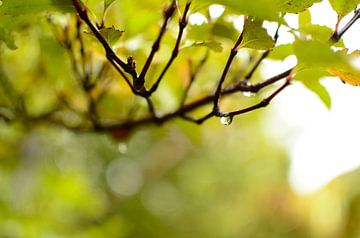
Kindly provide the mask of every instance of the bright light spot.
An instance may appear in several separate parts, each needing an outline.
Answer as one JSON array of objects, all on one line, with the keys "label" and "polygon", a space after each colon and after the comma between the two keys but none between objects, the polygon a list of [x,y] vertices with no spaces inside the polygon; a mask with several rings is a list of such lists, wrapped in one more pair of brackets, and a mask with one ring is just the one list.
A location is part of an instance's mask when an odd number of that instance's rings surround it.
[{"label": "bright light spot", "polygon": [[211,18],[216,18],[220,17],[223,13],[225,9],[222,5],[214,4],[209,7],[209,13]]},{"label": "bright light spot", "polygon": [[[288,147],[291,158],[291,165],[289,178],[292,186],[296,192],[304,194],[312,192],[320,188],[336,177],[360,166],[360,152],[358,148],[360,137],[360,109],[356,103],[360,101],[360,88],[342,84],[337,78],[328,78],[323,80],[332,97],[332,107],[330,113],[316,95],[306,89],[299,83],[294,83],[275,99],[276,103],[272,105],[273,110],[266,127],[272,135],[279,136],[279,140]],[[326,25],[333,29],[337,19],[336,14],[331,8],[328,1],[313,5],[310,10],[313,24]],[[346,46],[352,50],[360,48],[360,24],[355,24],[343,37]],[[282,72],[287,65],[283,62],[277,65],[268,63],[264,75],[274,75],[274,72]],[[291,26],[295,26],[297,19],[290,17],[286,19]],[[281,39],[281,32],[279,41],[289,39]],[[346,18],[341,22],[347,22]],[[358,65],[359,61],[354,63]]]},{"label": "bright light spot", "polygon": [[170,183],[166,181],[160,181],[153,184],[146,189],[142,195],[142,202],[147,209],[154,214],[158,216],[170,216],[174,214],[182,205],[182,201],[176,188]]},{"label": "bright light spot", "polygon": [[334,29],[335,25],[337,21],[337,15],[335,11],[332,8],[329,2],[327,1],[323,1],[320,3],[314,4],[310,9],[311,16],[311,20],[312,24],[315,24],[327,26],[333,29]]},{"label": "bright light spot", "polygon": [[351,65],[356,68],[360,70],[360,55],[355,58],[351,60]]},{"label": "bright light spot", "polygon": [[296,28],[294,29],[298,28],[298,15],[296,14],[286,14],[284,17],[285,20],[290,28]]},{"label": "bright light spot", "polygon": [[134,195],[139,191],[143,184],[143,175],[141,169],[139,165],[136,161],[130,160],[121,158],[123,159],[118,159],[111,162],[107,169],[106,174],[106,179],[108,184],[112,191],[121,196],[130,196]]},{"label": "bright light spot", "polygon": [[244,21],[244,17],[242,16],[238,16],[233,18],[233,22],[235,29],[237,29],[239,32],[243,30]]},{"label": "bright light spot", "polygon": [[127,144],[123,142],[122,142],[118,144],[118,149],[121,154],[126,154],[128,149]]},{"label": "bright light spot", "polygon": [[189,16],[189,23],[192,25],[201,25],[205,23],[207,23],[207,19],[206,18],[203,14],[199,13],[194,13]]}]

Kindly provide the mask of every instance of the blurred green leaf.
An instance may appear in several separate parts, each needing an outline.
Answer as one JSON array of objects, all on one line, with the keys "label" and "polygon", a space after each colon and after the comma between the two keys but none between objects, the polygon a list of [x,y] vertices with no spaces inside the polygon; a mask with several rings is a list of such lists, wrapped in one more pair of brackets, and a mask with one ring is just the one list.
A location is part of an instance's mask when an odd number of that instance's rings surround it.
[{"label": "blurred green leaf", "polygon": [[210,0],[196,0],[194,4],[205,3],[214,3],[223,5],[233,10],[238,13],[250,15],[262,19],[272,20],[276,21],[280,19],[278,15],[280,8],[280,3],[284,0],[258,0],[254,1],[242,0],[235,0],[237,1],[229,0],[219,0],[215,2]]},{"label": "blurred green leaf", "polygon": [[199,25],[191,25],[189,28],[187,38],[197,41],[204,41],[208,39],[209,38],[212,27],[212,26],[213,25],[204,23],[205,24]]},{"label": "blurred green leaf", "polygon": [[340,68],[343,67],[347,67],[347,63],[345,59],[342,54],[333,51],[329,45],[322,43],[318,41],[312,41],[296,40],[293,45],[294,52],[299,62],[309,67],[336,67]]},{"label": "blurred green leaf", "polygon": [[301,81],[304,86],[305,86],[311,91],[317,95],[328,109],[332,108],[331,107],[331,98],[327,90],[320,82],[321,77],[329,76],[329,72],[328,74],[325,70],[319,69],[306,69],[299,72],[298,72],[294,78],[294,80],[296,80]]},{"label": "blurred green leaf", "polygon": [[3,16],[15,16],[23,14],[31,14],[43,11],[55,10],[66,11],[73,11],[74,9],[73,5],[71,0],[4,0],[0,6],[0,18]]},{"label": "blurred green leaf", "polygon": [[270,53],[268,57],[270,59],[279,60],[283,60],[289,56],[294,54],[293,49],[293,48],[292,44],[282,44],[284,45],[279,45],[274,47]]},{"label": "blurred green leaf", "polygon": [[9,49],[17,49],[16,45],[15,44],[15,40],[13,35],[5,29],[2,27],[0,27],[0,41],[2,41],[6,44]]},{"label": "blurred green leaf", "polygon": [[0,28],[0,41],[2,41],[11,49],[16,49],[13,33],[14,28],[25,22],[29,22],[29,15],[40,12],[45,11],[50,11],[55,10],[64,12],[73,11],[73,5],[71,0],[6,0],[1,2],[0,7],[0,21],[2,24]]},{"label": "blurred green leaf", "polygon": [[188,46],[183,47],[185,48],[194,47],[203,46],[201,47],[206,47],[215,52],[221,52],[223,49],[222,45],[220,45],[222,44],[216,41],[204,41],[202,42],[196,42]]},{"label": "blurred green leaf", "polygon": [[299,24],[299,29],[303,29],[301,28],[306,27],[310,25],[311,25],[311,14],[309,10],[308,9],[298,14]]},{"label": "blurred green leaf", "polygon": [[227,22],[217,21],[213,26],[211,30],[211,33],[215,36],[217,36],[229,39],[233,41],[235,41],[239,34],[239,33],[233,26],[233,24]]}]

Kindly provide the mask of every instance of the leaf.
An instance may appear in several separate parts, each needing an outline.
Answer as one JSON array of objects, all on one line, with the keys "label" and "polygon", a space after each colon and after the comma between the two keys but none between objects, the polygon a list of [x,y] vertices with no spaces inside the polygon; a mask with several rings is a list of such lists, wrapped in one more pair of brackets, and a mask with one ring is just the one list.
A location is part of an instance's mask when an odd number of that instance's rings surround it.
[{"label": "leaf", "polygon": [[10,16],[14,16],[22,14],[31,14],[40,12],[45,11],[54,10],[69,11],[73,11],[74,9],[73,5],[71,0],[4,0],[0,6],[0,16],[4,16],[5,15]]},{"label": "leaf", "polygon": [[303,64],[308,67],[320,67],[327,68],[331,67],[338,68],[346,68],[348,65],[345,59],[342,54],[338,52],[334,52],[329,45],[322,43],[318,41],[310,41],[296,40],[293,45],[294,52],[299,62],[299,63]]},{"label": "leaf", "polygon": [[104,11],[106,11],[106,9],[116,0],[104,0]]},{"label": "leaf", "polygon": [[[250,15],[261,19],[272,20],[276,21],[280,19],[278,14],[280,9],[279,10],[280,3],[284,0],[219,0],[215,3],[223,5],[234,11],[239,14]],[[196,2],[214,3],[214,1],[210,0],[197,0]]]},{"label": "leaf", "polygon": [[257,20],[251,21],[253,20],[248,20],[245,22],[244,31],[243,35],[244,33],[243,39],[240,45],[240,47],[245,48],[250,48],[260,50],[268,50],[274,47],[274,40],[269,36],[267,32],[262,26],[262,21]]},{"label": "leaf", "polygon": [[304,27],[306,27],[310,25],[311,25],[311,15],[309,10],[305,10],[307,11],[304,11],[298,14],[299,23],[299,27],[300,29]]},{"label": "leaf", "polygon": [[104,38],[110,45],[114,45],[120,38],[124,32],[124,31],[116,29],[113,25],[112,27],[101,28],[100,33]]},{"label": "leaf", "polygon": [[299,13],[304,11],[313,5],[315,3],[323,1],[321,0],[287,0],[287,1],[283,3],[280,7],[280,9],[282,12],[293,13]]},{"label": "leaf", "polygon": [[196,42],[193,44],[183,48],[186,48],[196,46],[203,46],[207,47],[211,50],[215,52],[221,52],[223,49],[222,45],[220,45],[222,44],[216,41],[204,41],[202,42]]},{"label": "leaf", "polygon": [[339,19],[343,18],[346,15],[355,9],[360,2],[360,0],[329,0],[332,7],[337,13],[339,17]]},{"label": "leaf", "polygon": [[3,41],[9,49],[13,49],[13,50],[17,49],[13,35],[8,32],[7,30],[2,27],[0,27],[0,41]]},{"label": "leaf", "polygon": [[221,37],[225,38],[230,39],[233,41],[235,41],[238,36],[238,32],[233,26],[233,24],[227,22],[217,21],[213,26],[213,27],[211,30],[212,35]]},{"label": "leaf", "polygon": [[353,86],[360,86],[360,72],[353,70],[354,71],[349,71],[341,70],[334,68],[330,68],[329,67],[328,72],[335,76],[337,76],[343,81]]},{"label": "leaf", "polygon": [[0,2],[0,20],[1,24],[0,31],[0,40],[6,44],[8,48],[12,49],[16,49],[16,46],[14,42],[13,31],[24,23],[29,21],[29,16],[28,15],[45,11],[57,10],[64,11],[73,11],[74,8],[72,4],[71,0],[5,0]]},{"label": "leaf", "polygon": [[209,24],[203,23],[205,24],[199,25],[191,25],[188,32],[187,37],[188,38],[192,40],[199,41],[204,41],[208,39],[210,35],[211,27],[213,27]]},{"label": "leaf", "polygon": [[311,24],[306,26],[305,26],[300,29],[300,32],[306,35],[311,36],[312,39],[323,43],[327,43],[329,40],[333,32],[334,31],[330,28],[326,26],[320,25]]},{"label": "leaf", "polygon": [[325,76],[326,76],[330,75],[324,70],[318,69],[307,69],[299,71],[295,76],[294,79],[295,80],[301,81],[304,86],[314,93],[315,93],[328,109],[332,108],[331,107],[331,98],[326,88],[320,83],[320,79]]},{"label": "leaf", "polygon": [[270,53],[268,57],[269,59],[278,60],[283,60],[289,56],[294,54],[292,44],[282,44],[284,45],[279,45],[273,48],[273,49]]}]

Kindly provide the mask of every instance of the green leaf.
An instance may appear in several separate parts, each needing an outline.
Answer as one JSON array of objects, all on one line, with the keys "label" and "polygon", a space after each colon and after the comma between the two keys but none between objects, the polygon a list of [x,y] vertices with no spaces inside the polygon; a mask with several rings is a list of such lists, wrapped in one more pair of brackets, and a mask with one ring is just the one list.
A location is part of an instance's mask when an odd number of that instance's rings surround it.
[{"label": "green leaf", "polygon": [[106,9],[116,0],[104,0],[104,11],[106,11]]},{"label": "green leaf", "polygon": [[0,41],[3,41],[9,49],[17,49],[13,35],[8,32],[7,30],[2,27],[0,27]]},{"label": "green leaf", "polygon": [[[197,46],[202,46],[206,47],[215,52],[221,52],[223,49],[222,44],[216,41],[205,41],[203,42],[197,42],[189,46],[188,47]],[[184,48],[188,48],[186,47],[184,47]]]},{"label": "green leaf", "polygon": [[209,24],[204,24],[200,25],[191,25],[188,31],[187,38],[192,40],[199,41],[204,41],[208,39],[210,35],[210,32],[212,28],[213,27]]},{"label": "green leaf", "polygon": [[331,107],[331,98],[328,91],[327,90],[320,82],[321,77],[329,76],[329,75],[325,70],[317,69],[304,69],[306,70],[302,70],[295,75],[294,80],[296,80],[301,81],[304,86],[314,93],[315,93],[328,109],[332,108]]},{"label": "green leaf", "polygon": [[306,27],[310,25],[311,25],[311,14],[309,10],[305,10],[307,11],[304,11],[298,14],[299,24],[299,29],[304,28],[302,27]]},{"label": "green leaf", "polygon": [[267,32],[262,26],[262,21],[257,20],[251,21],[253,20],[247,20],[244,27],[243,34],[244,34],[243,39],[240,45],[240,47],[245,48],[250,48],[260,50],[268,50],[274,47],[274,40],[269,36]]},{"label": "green leaf", "polygon": [[[279,20],[279,16],[278,16],[280,4],[283,0],[219,0],[215,2],[222,5],[223,5],[231,9],[237,13],[241,14],[250,15],[261,19],[272,20],[276,21]],[[199,2],[214,3],[214,1],[210,0],[198,0],[194,3]]]},{"label": "green leaf", "polygon": [[321,0],[287,0],[280,6],[280,10],[283,12],[292,13],[299,13],[304,11],[313,5],[315,3],[323,1]]},{"label": "green leaf", "polygon": [[5,0],[1,1],[0,8],[0,20],[1,24],[0,31],[0,40],[6,44],[8,48],[13,49],[17,49],[14,42],[13,31],[24,23],[29,21],[29,14],[39,13],[43,11],[49,11],[53,10],[62,11],[73,11],[74,8],[71,0]]},{"label": "green leaf", "polygon": [[310,41],[296,40],[293,45],[294,52],[299,62],[300,63],[308,67],[321,67],[325,68],[332,67],[340,68],[347,67],[348,64],[342,54],[338,52],[334,52],[329,45],[322,43],[318,41]]},{"label": "green leaf", "polygon": [[5,15],[10,16],[14,16],[22,14],[30,14],[37,13],[43,11],[55,10],[68,11],[73,11],[74,8],[71,0],[4,0],[1,5],[0,8],[0,17]]},{"label": "green leaf", "polygon": [[110,45],[114,45],[120,38],[124,32],[124,31],[116,29],[113,25],[112,27],[101,28],[100,33],[104,38]]},{"label": "green leaf", "polygon": [[293,48],[292,44],[282,44],[284,45],[279,45],[273,48],[273,49],[270,53],[268,57],[270,59],[276,60],[280,60],[282,61],[289,56],[294,54],[293,49]]},{"label": "green leaf", "polygon": [[355,9],[356,7],[360,2],[360,0],[329,0],[332,7],[337,13],[340,19]]},{"label": "green leaf", "polygon": [[329,42],[329,40],[333,32],[334,31],[330,28],[326,26],[320,25],[314,25],[310,24],[310,25],[305,26],[300,29],[300,32],[304,34],[302,35],[306,35],[311,36],[312,39],[320,42],[325,43]]},{"label": "green leaf", "polygon": [[214,24],[212,30],[211,28],[211,33],[212,35],[221,37],[229,39],[233,41],[235,41],[238,36],[239,33],[238,32],[233,26],[233,24],[226,22],[219,21]]}]

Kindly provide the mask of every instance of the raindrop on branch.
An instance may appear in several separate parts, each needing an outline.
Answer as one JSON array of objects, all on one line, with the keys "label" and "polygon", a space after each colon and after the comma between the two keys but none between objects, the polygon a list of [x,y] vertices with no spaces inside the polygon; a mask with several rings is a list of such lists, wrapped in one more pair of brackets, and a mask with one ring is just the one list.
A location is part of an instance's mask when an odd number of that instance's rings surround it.
[{"label": "raindrop on branch", "polygon": [[232,123],[233,117],[231,116],[223,116],[221,117],[220,118],[220,122],[224,125],[228,126],[229,125]]},{"label": "raindrop on branch", "polygon": [[252,97],[256,95],[257,94],[249,91],[244,91],[243,94],[243,96],[248,97]]}]

